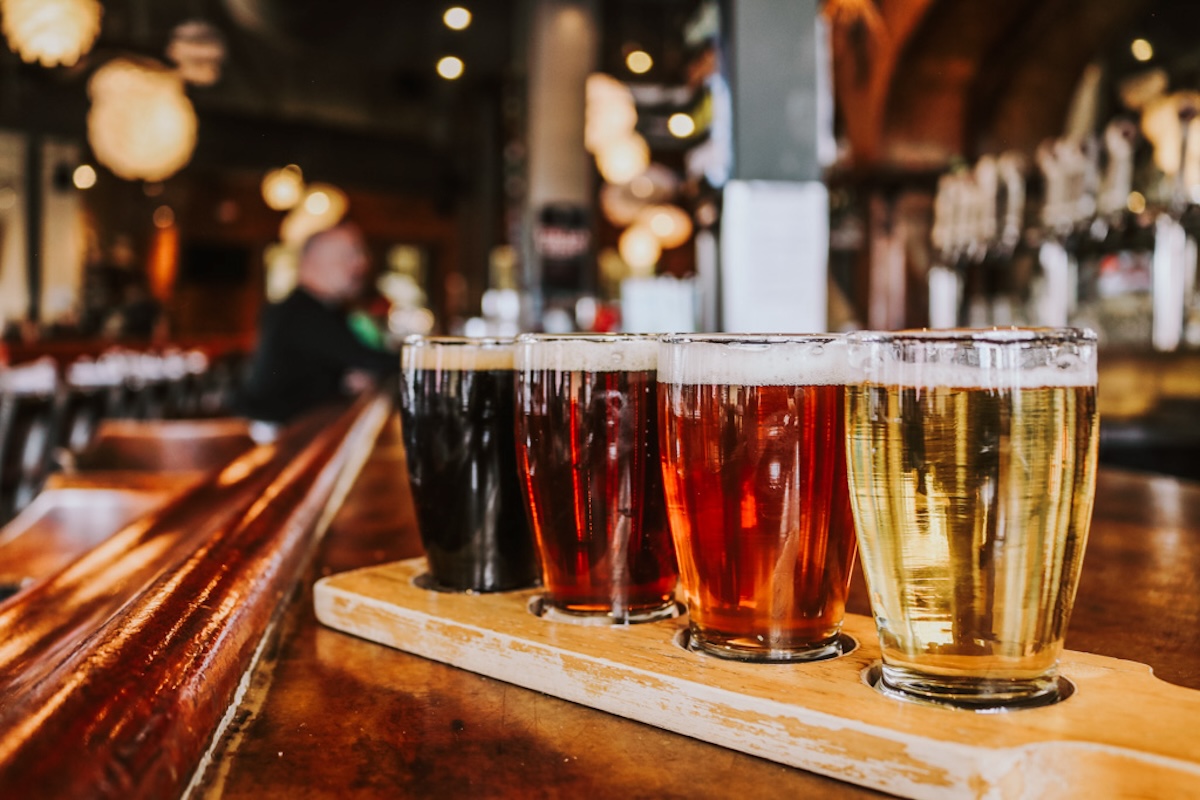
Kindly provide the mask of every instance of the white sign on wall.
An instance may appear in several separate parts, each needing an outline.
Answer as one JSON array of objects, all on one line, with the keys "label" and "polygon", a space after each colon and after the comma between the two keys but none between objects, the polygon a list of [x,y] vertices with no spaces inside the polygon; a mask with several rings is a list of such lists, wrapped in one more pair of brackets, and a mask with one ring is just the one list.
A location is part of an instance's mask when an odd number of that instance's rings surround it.
[{"label": "white sign on wall", "polygon": [[815,182],[732,181],[725,186],[721,228],[721,257],[722,329],[731,332],[772,332],[789,333],[822,332],[827,330],[827,280],[829,236],[828,192],[823,183]]}]

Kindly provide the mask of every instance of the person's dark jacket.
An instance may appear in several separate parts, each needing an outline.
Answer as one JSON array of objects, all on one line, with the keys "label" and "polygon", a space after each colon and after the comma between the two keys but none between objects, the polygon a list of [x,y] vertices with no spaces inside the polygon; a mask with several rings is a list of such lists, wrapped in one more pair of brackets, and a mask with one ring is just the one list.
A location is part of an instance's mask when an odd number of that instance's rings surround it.
[{"label": "person's dark jacket", "polygon": [[399,354],[374,349],[363,344],[352,332],[343,309],[323,303],[303,288],[297,288],[284,300],[265,309],[260,325],[259,340],[241,395],[240,411],[251,419],[285,423],[303,412],[346,398],[345,377],[350,370],[363,370],[383,379],[399,370]]}]

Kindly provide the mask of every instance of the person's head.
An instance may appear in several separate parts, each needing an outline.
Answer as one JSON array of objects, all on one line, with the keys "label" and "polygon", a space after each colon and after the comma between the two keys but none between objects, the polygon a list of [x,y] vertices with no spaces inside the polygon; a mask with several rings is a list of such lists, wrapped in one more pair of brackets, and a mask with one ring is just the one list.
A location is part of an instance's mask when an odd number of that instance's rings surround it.
[{"label": "person's head", "polygon": [[338,225],[311,235],[301,249],[298,266],[298,283],[317,298],[330,303],[346,302],[357,297],[362,290],[368,275],[369,265],[368,255],[363,236],[359,228],[352,223],[343,221]]}]

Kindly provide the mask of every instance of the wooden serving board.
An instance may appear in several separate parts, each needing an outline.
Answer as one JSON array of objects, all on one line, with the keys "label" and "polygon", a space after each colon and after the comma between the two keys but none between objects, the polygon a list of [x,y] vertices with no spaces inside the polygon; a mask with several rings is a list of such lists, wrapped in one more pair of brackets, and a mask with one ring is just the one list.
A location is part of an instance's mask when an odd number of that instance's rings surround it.
[{"label": "wooden serving board", "polygon": [[1062,673],[1076,688],[1067,700],[1047,707],[986,714],[924,705],[883,696],[864,678],[880,657],[872,619],[849,615],[845,629],[859,647],[841,658],[805,664],[755,664],[730,661],[686,650],[680,645],[687,618],[631,626],[597,627],[541,619],[528,610],[537,590],[484,595],[437,593],[413,585],[426,566],[421,558],[329,576],[315,585],[317,619],[330,627],[447,664],[749,754],[879,790],[916,798],[1184,797],[1200,792],[1200,692],[1160,682],[1144,664],[1070,651],[1063,654]]}]

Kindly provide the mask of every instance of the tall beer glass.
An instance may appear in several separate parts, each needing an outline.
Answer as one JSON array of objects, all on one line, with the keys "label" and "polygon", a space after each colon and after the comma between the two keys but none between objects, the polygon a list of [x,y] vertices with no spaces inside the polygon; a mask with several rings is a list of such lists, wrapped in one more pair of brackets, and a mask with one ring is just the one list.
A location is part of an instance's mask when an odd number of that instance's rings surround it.
[{"label": "tall beer glass", "polygon": [[846,353],[843,338],[832,335],[712,335],[665,335],[660,343],[659,388],[664,476],[670,521],[680,565],[680,580],[688,606],[692,647],[727,658],[760,661],[800,661],[829,657],[841,653],[840,633],[855,550],[855,537],[848,497],[843,423]]},{"label": "tall beer glass", "polygon": [[442,588],[486,592],[520,588],[537,582],[536,556],[522,501],[512,422],[514,385],[513,340],[412,336],[402,349],[401,418],[409,475],[419,527],[433,583]]},{"label": "tall beer glass", "polygon": [[546,605],[553,615],[606,624],[647,621],[675,614],[676,563],[665,515],[655,409],[657,354],[655,338],[642,335],[524,335],[517,338],[517,444],[521,473],[540,558]]},{"label": "tall beer glass", "polygon": [[882,650],[882,690],[979,710],[1051,703],[1060,697],[1057,665],[1076,588],[1092,512],[1097,457],[1096,338],[1089,330],[979,330],[851,334],[851,364],[862,381],[847,390],[849,476],[863,563]]}]

